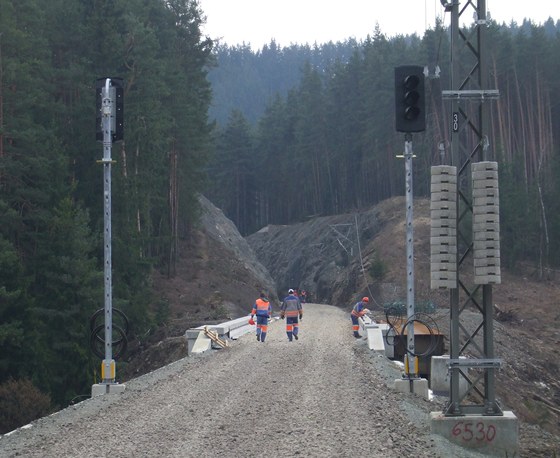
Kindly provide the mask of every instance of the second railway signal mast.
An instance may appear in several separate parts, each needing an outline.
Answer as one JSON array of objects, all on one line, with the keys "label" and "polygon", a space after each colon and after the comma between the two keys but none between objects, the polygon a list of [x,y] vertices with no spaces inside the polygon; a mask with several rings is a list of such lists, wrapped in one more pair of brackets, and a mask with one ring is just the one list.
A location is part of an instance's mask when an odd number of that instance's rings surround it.
[{"label": "second railway signal mast", "polygon": [[406,209],[406,247],[407,269],[407,339],[405,359],[405,371],[406,379],[396,381],[396,388],[401,391],[408,391],[422,394],[427,398],[428,392],[427,380],[419,378],[418,359],[415,350],[414,317],[415,313],[414,262],[413,248],[414,244],[413,229],[413,162],[412,133],[425,131],[425,95],[423,67],[415,65],[406,65],[395,68],[395,125],[397,131],[405,133],[405,149],[404,153],[405,165]]}]

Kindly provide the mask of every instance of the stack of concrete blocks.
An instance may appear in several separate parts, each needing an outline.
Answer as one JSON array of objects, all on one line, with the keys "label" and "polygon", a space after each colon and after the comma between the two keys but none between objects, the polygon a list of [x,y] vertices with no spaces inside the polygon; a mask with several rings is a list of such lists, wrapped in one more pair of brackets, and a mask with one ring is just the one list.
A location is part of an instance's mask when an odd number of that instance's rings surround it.
[{"label": "stack of concrete blocks", "polygon": [[471,163],[473,202],[473,244],[474,266],[474,284],[501,284],[500,258],[499,202],[498,175],[498,162],[486,162]]},{"label": "stack of concrete blocks", "polygon": [[457,167],[441,165],[431,167],[431,201],[430,205],[431,215],[431,289],[448,288],[457,288]]}]

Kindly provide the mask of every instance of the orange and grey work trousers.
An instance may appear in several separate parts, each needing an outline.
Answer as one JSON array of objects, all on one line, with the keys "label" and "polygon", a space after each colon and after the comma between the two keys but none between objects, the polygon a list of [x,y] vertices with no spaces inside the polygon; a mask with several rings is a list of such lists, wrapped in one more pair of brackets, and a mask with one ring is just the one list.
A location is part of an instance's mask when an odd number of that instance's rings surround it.
[{"label": "orange and grey work trousers", "polygon": [[360,337],[359,330],[359,325],[358,316],[351,314],[352,326],[354,337]]},{"label": "orange and grey work trousers", "polygon": [[267,334],[268,326],[268,316],[263,316],[257,315],[256,318],[257,318],[256,331],[257,339],[262,342],[264,342]]},{"label": "orange and grey work trousers", "polygon": [[286,331],[288,338],[289,341],[293,341],[292,340],[295,335],[296,341],[298,338],[299,324],[298,320],[298,316],[294,316],[290,316],[286,317]]}]

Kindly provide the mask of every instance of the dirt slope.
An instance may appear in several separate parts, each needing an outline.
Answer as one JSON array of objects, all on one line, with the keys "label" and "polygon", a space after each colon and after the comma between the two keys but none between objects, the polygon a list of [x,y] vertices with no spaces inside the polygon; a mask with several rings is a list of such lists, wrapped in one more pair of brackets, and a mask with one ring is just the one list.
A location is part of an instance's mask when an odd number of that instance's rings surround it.
[{"label": "dirt slope", "polygon": [[260,264],[246,242],[229,219],[207,199],[200,196],[202,214],[200,224],[193,232],[190,239],[180,242],[176,272],[173,277],[161,272],[153,272],[153,284],[157,302],[154,306],[154,311],[164,303],[167,310],[168,317],[164,325],[157,329],[147,339],[136,339],[130,343],[125,362],[117,364],[120,380],[126,381],[186,356],[184,336],[186,330],[197,326],[222,322],[248,314],[260,292],[265,291],[273,300],[277,298],[275,284],[267,270]]}]

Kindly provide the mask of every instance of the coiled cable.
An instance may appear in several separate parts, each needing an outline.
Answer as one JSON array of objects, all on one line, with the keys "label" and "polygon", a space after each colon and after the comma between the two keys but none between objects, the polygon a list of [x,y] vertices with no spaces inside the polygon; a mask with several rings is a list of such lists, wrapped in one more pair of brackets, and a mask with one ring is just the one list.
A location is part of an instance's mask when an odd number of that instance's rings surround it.
[{"label": "coiled cable", "polygon": [[388,345],[394,346],[403,340],[399,337],[404,337],[404,333],[411,324],[413,326],[417,323],[425,327],[430,335],[429,344],[426,350],[422,352],[408,350],[408,346],[404,345],[405,350],[410,356],[419,357],[425,357],[434,354],[437,349],[438,343],[439,328],[435,320],[429,314],[422,312],[415,313],[411,316],[403,323],[403,310],[396,307],[388,307],[385,312],[386,321],[389,327],[386,337],[386,341]]},{"label": "coiled cable", "polygon": [[[128,335],[130,328],[129,321],[126,315],[120,309],[112,308],[113,315],[119,322],[119,324],[112,323],[112,330],[118,337],[112,341],[113,357],[115,360],[124,354],[128,345]],[[104,334],[105,324],[98,324],[99,318],[103,316],[104,308],[96,311],[90,318],[90,347],[94,355],[102,359],[105,358],[105,338]]]}]

